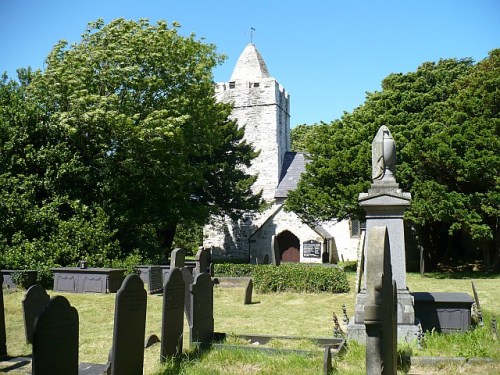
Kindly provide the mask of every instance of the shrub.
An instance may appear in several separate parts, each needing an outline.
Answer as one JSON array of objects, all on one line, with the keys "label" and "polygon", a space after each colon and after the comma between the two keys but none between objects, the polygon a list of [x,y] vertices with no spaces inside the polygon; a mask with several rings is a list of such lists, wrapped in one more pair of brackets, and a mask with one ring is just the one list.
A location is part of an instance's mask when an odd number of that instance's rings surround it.
[{"label": "shrub", "polygon": [[214,275],[222,277],[251,277],[254,269],[257,265],[247,264],[225,263],[214,264]]},{"label": "shrub", "polygon": [[300,264],[283,264],[279,266],[269,265],[233,264],[215,264],[215,275],[222,277],[252,277],[256,290],[263,293],[291,291],[294,292],[318,292],[343,293],[349,291],[349,286],[345,272],[340,268],[328,266]]}]

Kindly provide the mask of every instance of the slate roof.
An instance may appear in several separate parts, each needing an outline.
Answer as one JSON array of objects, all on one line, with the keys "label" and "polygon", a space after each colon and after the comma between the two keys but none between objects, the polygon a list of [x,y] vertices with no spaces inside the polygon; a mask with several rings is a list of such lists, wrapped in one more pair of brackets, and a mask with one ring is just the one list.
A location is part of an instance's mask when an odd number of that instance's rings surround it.
[{"label": "slate roof", "polygon": [[275,198],[285,198],[288,196],[288,192],[296,189],[299,180],[302,173],[304,173],[306,169],[306,165],[308,162],[306,153],[296,152],[286,152],[284,157],[281,175],[279,183],[275,193]]}]

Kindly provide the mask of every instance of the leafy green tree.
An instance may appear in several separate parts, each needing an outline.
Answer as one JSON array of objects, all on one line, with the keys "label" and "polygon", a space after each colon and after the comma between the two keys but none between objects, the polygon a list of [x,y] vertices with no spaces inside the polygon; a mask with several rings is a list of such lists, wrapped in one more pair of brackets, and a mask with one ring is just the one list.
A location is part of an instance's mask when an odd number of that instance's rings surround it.
[{"label": "leafy green tree", "polygon": [[486,59],[476,64],[470,59],[457,60],[453,59],[442,60],[437,63],[424,63],[416,71],[405,74],[390,74],[382,83],[382,91],[368,94],[366,102],[351,113],[347,113],[339,120],[315,126],[309,131],[307,148],[311,155],[312,160],[296,191],[289,195],[286,206],[311,221],[330,219],[335,217],[343,219],[364,216],[357,203],[358,194],[368,189],[371,177],[371,142],[378,128],[384,124],[389,127],[397,143],[397,179],[403,189],[412,193],[412,204],[405,217],[417,230],[418,239],[425,248],[429,263],[433,265],[445,255],[460,256],[460,233],[487,244],[483,254],[487,264],[491,260],[497,269],[499,258],[498,221],[500,202],[499,187],[500,165],[500,122],[498,112],[500,105],[500,50],[493,50]]},{"label": "leafy green tree", "polygon": [[59,189],[58,184],[74,167],[74,157],[59,141],[59,137],[52,127],[48,127],[41,112],[26,97],[26,90],[33,76],[31,70],[19,70],[19,82],[9,81],[5,75],[0,82],[0,193],[2,198],[0,202],[0,221],[2,225],[0,232],[0,267],[6,268],[39,270],[39,282],[45,285],[50,279],[49,268],[62,265],[75,265],[78,260],[85,258],[93,265],[109,266],[112,258],[119,256],[119,247],[114,238],[114,232],[109,225],[109,218],[100,207],[90,206],[77,199],[71,198]]},{"label": "leafy green tree", "polygon": [[[178,34],[179,25],[174,23],[170,29],[163,20],[152,26],[146,19],[137,22],[118,19],[106,25],[100,20],[89,25],[80,42],[69,46],[64,40],[58,43],[47,57],[45,71],[32,74],[22,87],[22,101],[29,110],[28,118],[19,118],[12,103],[6,103],[9,113],[2,127],[5,137],[1,143],[24,142],[21,146],[10,146],[15,161],[4,169],[13,179],[20,176],[14,165],[21,164],[26,176],[41,175],[43,190],[26,199],[45,209],[48,195],[58,202],[58,212],[65,208],[71,218],[77,211],[76,202],[86,210],[92,210],[85,219],[93,223],[99,215],[107,228],[108,237],[118,241],[122,256],[140,250],[142,256],[157,260],[170,249],[178,223],[205,223],[210,215],[238,214],[245,210],[257,208],[261,197],[252,195],[250,187],[255,179],[243,171],[256,155],[252,147],[243,140],[243,132],[234,121],[228,119],[232,107],[215,101],[212,70],[225,57],[216,53],[214,45],[202,43],[193,36],[185,37]],[[17,120],[16,134],[10,134],[11,119]],[[4,236],[5,246],[11,246],[12,239],[9,234]],[[34,133],[25,139],[22,132]],[[37,163],[27,163],[32,155]],[[12,192],[16,200],[20,191]],[[24,233],[16,223],[15,230]]]}]

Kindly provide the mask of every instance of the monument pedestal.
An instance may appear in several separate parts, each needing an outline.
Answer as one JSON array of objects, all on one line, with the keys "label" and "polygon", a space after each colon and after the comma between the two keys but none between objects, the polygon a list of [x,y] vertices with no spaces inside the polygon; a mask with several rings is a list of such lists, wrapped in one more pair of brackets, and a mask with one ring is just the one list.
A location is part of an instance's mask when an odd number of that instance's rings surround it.
[{"label": "monument pedestal", "polygon": [[[365,249],[370,240],[369,235],[369,229],[376,226],[386,226],[388,231],[390,247],[390,259],[392,270],[392,276],[396,283],[397,291],[397,319],[398,341],[411,341],[417,337],[418,329],[415,323],[415,316],[413,299],[406,285],[406,268],[403,217],[404,211],[409,207],[411,199],[410,193],[403,193],[395,181],[373,183],[368,192],[359,195],[359,204],[366,212],[366,232]],[[362,288],[356,299],[354,322],[348,326],[348,337],[364,344],[366,336],[364,321],[364,308],[366,301],[366,267],[365,269]],[[369,256],[364,250],[365,257]],[[364,261],[365,267],[368,262]]]},{"label": "monument pedestal", "polygon": [[[397,342],[409,342],[417,338],[418,328],[415,322],[415,316],[413,298],[408,289],[405,290],[397,289]],[[366,333],[364,321],[364,308],[367,297],[366,289],[364,287],[357,296],[356,299],[354,320],[348,325],[347,330],[348,338],[364,344],[366,339]]]}]

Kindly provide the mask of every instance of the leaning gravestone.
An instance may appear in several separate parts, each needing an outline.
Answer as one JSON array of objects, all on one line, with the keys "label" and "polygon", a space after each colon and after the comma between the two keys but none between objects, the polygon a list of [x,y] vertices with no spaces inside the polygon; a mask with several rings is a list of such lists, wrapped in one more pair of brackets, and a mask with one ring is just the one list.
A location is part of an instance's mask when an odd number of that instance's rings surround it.
[{"label": "leaning gravestone", "polygon": [[172,268],[163,289],[163,304],[162,323],[161,344],[160,361],[164,363],[167,358],[178,356],[182,353],[183,335],[184,310],[185,287],[182,273],[179,268]]},{"label": "leaning gravestone", "polygon": [[56,296],[51,299],[46,307],[35,320],[34,326],[33,339],[32,375],[57,374],[65,375],[78,374],[79,319],[77,310],[69,304],[68,300],[62,296]]},{"label": "leaning gravestone", "polygon": [[148,272],[148,286],[149,294],[158,294],[162,293],[163,289],[163,277],[162,270],[160,267],[156,266],[150,266]]},{"label": "leaning gravestone", "polygon": [[147,294],[144,288],[144,284],[139,276],[135,274],[130,274],[125,279],[116,296],[113,341],[110,358],[111,366],[111,375],[132,374],[143,374],[145,328],[147,299]]},{"label": "leaning gravestone", "polygon": [[44,288],[38,285],[33,285],[28,289],[22,302],[24,317],[24,323],[27,343],[29,344],[33,342],[33,329],[35,320],[46,307],[50,301],[50,297],[47,293]]},{"label": "leaning gravestone", "polygon": [[245,291],[244,304],[250,304],[252,303],[253,285],[252,279],[249,279],[249,280],[246,286]]},{"label": "leaning gravestone", "polygon": [[198,343],[202,345],[207,345],[211,343],[213,339],[214,330],[213,307],[213,288],[214,284],[209,274],[207,273],[203,273],[196,276],[194,283],[190,286],[191,296],[191,313],[192,321],[190,325],[190,343]]},{"label": "leaning gravestone", "polygon": [[376,226],[369,229],[369,241],[366,248],[367,256],[366,272],[367,278],[367,298],[364,308],[366,335],[366,375],[396,375],[397,367],[397,307],[396,284],[392,277],[391,256],[387,228],[383,226]]},{"label": "leaning gravestone", "polygon": [[[0,357],[3,357],[7,355],[6,340],[6,335],[5,316],[4,307],[3,292],[3,288],[2,286],[0,293]],[[3,276],[0,272],[0,286],[3,285]]]}]

